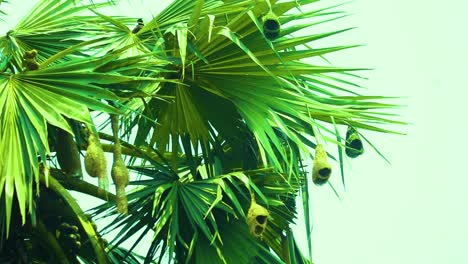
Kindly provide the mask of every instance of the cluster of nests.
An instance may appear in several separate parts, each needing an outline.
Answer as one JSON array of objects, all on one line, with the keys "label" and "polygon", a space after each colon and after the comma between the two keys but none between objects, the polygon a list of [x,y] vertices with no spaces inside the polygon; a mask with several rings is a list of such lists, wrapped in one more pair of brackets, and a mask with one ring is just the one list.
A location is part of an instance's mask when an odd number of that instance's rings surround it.
[{"label": "cluster of nests", "polygon": [[[315,156],[313,166],[312,178],[314,183],[317,185],[322,185],[326,183],[331,175],[332,169],[331,165],[327,162],[327,153],[324,148],[322,144],[317,144],[315,151]],[[345,142],[345,152],[347,156],[351,158],[355,158],[363,154],[364,152],[362,141],[356,129],[348,125]]]},{"label": "cluster of nests", "polygon": [[[119,123],[118,115],[111,115],[114,138],[113,163],[111,171],[111,176],[116,187],[117,207],[119,213],[127,213],[127,198],[125,192],[125,188],[128,184],[129,176],[128,170],[122,157],[120,141],[117,134]],[[93,127],[87,126],[86,131],[88,135],[88,144],[84,161],[86,172],[92,177],[98,178],[99,187],[108,190],[107,162],[97,133]],[[68,142],[63,142],[57,145],[57,151],[65,155],[56,155],[62,170],[66,173],[72,175],[77,174],[81,174],[81,166],[79,162],[70,157],[79,152],[71,136],[67,132],[59,130],[58,135],[62,138],[69,139]],[[23,53],[23,70],[28,71],[39,70],[40,64],[35,60],[38,54],[37,50],[33,49]],[[143,20],[138,18],[137,25],[132,31],[132,33],[138,33],[144,26]]]},{"label": "cluster of nests", "polygon": [[[119,119],[117,115],[111,115],[111,121],[114,138],[113,158],[113,162],[111,170],[111,176],[116,188],[117,211],[120,213],[127,213],[128,210],[127,205],[127,197],[125,193],[125,188],[128,184],[129,180],[129,172],[122,157],[122,153],[120,141],[118,135]],[[107,160],[106,160],[103,148],[102,148],[98,134],[91,127],[87,127],[88,137],[88,145],[84,159],[85,171],[92,177],[98,178],[98,183],[99,187],[108,190]]]},{"label": "cluster of nests", "polygon": [[[52,152],[56,152],[57,160],[61,170],[65,175],[71,177],[82,178],[82,170],[80,148],[85,148],[84,163],[85,170],[89,176],[98,179],[98,186],[107,191],[109,187],[108,173],[106,156],[100,141],[99,135],[94,126],[88,124],[84,126],[77,121],[69,120],[70,127],[76,127],[76,142],[74,136],[68,132],[56,127],[48,125],[49,137],[49,145]],[[127,197],[125,193],[125,188],[128,184],[129,180],[129,172],[122,156],[122,147],[118,133],[119,125],[119,117],[116,115],[111,115],[111,121],[113,133],[113,139],[114,143],[112,148],[113,160],[112,166],[110,174],[116,189],[116,193],[117,211],[124,214],[128,212]],[[45,163],[41,162],[41,170],[46,171],[48,168]]]},{"label": "cluster of nests", "polygon": [[[99,188],[100,187],[108,191],[107,162],[97,132],[91,127],[87,127],[88,141],[88,145],[84,161],[86,172],[92,177],[98,177]],[[125,187],[128,185],[129,173],[121,154],[121,147],[119,138],[117,134],[118,126],[118,116],[114,115],[111,117],[114,136],[114,149],[113,153],[114,157],[111,173],[112,178],[116,186],[116,191],[118,211],[122,213],[127,213],[127,199],[125,193]],[[38,70],[40,66],[36,59],[38,51],[34,49],[24,52],[23,59],[23,71],[29,71]],[[78,170],[81,175],[81,166],[70,161],[70,155],[57,155],[59,163],[64,172],[73,174]],[[64,138],[70,138],[69,142],[62,142],[70,144],[58,144],[58,151],[71,153],[70,152],[76,153],[78,151],[71,137],[65,132],[61,131]],[[132,33],[138,33],[144,26],[143,19],[137,19],[138,24],[132,31]],[[72,149],[63,149],[63,146],[67,147]]]},{"label": "cluster of nests", "polygon": [[[129,173],[122,158],[120,142],[117,135],[118,125],[118,117],[114,115],[111,118],[115,141],[114,150],[114,158],[111,173],[112,178],[116,186],[116,191],[118,211],[122,213],[127,213],[127,198],[125,194],[125,188],[128,184]],[[92,129],[88,127],[88,145],[85,157],[85,168],[88,174],[99,179],[99,185],[101,188],[108,189],[107,167],[107,162],[97,133]],[[268,210],[256,202],[253,196],[247,216],[247,222],[251,234],[257,237],[261,237],[266,227],[269,215]],[[327,153],[322,144],[317,144],[315,151],[315,156],[313,166],[313,182],[317,185],[322,185],[327,182],[331,174],[332,168],[327,159]],[[349,125],[346,135],[346,147],[345,152],[348,157],[354,158],[360,155],[364,152],[362,142],[357,131]],[[280,23],[277,16],[271,12],[263,16],[263,30],[266,37],[271,40],[280,36]],[[24,53],[24,68],[27,70],[35,70],[39,69],[39,65],[36,61],[37,51],[33,49]],[[144,26],[143,19],[137,19],[137,25],[131,32],[135,34],[139,32]],[[65,229],[69,227],[64,226]]]},{"label": "cluster of nests", "polygon": [[[269,216],[269,211],[264,207],[258,204],[257,203],[254,196],[251,197],[251,204],[247,216],[247,222],[250,232],[253,236],[261,238],[266,229]],[[331,165],[327,162],[327,153],[322,144],[317,144],[315,151],[315,155],[313,165],[312,178],[315,185],[322,185],[326,183],[331,175],[332,169]],[[346,133],[345,152],[348,157],[355,158],[363,154],[364,150],[363,145],[358,132],[353,127],[349,126]]]}]

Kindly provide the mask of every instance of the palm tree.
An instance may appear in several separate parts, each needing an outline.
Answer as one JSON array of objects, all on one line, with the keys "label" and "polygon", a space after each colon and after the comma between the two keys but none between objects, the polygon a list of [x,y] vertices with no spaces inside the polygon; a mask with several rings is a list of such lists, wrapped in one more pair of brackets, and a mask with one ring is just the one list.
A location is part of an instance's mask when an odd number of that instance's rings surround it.
[{"label": "palm tree", "polygon": [[[0,260],[14,263],[311,263],[311,231],[308,195],[312,181],[317,186],[328,184],[334,159],[340,168],[344,185],[344,156],[355,158],[363,153],[363,139],[374,148],[361,132],[398,133],[382,127],[387,124],[399,124],[387,110],[397,106],[382,102],[387,97],[358,95],[355,71],[364,69],[330,66],[324,56],[330,53],[352,48],[356,45],[313,48],[315,41],[341,33],[349,29],[305,35],[300,31],[344,16],[336,7],[316,8],[314,0],[175,0],[150,20],[105,15],[105,9],[116,1],[86,3],[79,0],[39,0],[32,10],[13,28],[0,38],[0,197],[4,205],[0,209]],[[300,251],[291,228],[296,218],[297,206],[304,207],[309,250],[305,253]],[[70,190],[94,196],[106,202],[87,213],[83,212]],[[139,256],[133,250],[148,232],[153,235],[146,256]],[[120,245],[138,232],[143,232],[131,248],[125,248]],[[108,225],[98,230],[93,220],[97,217],[109,218]],[[101,236],[118,229],[116,237],[109,243]],[[116,188],[116,193],[108,189],[109,173]],[[98,178],[98,184],[83,178],[83,173]],[[336,157],[330,153],[336,148]]]}]

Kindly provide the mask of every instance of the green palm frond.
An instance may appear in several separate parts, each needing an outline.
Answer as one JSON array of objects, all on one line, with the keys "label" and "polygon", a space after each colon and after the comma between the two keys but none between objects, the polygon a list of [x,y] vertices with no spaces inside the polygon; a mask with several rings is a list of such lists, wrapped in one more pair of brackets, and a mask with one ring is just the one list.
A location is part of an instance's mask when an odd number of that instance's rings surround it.
[{"label": "green palm frond", "polygon": [[[54,178],[44,179],[44,176],[41,176],[41,180],[42,184],[48,184],[49,189],[45,190],[54,192],[57,197],[54,201],[48,200],[42,201],[41,208],[39,209],[45,210],[42,208],[53,208],[52,210],[56,210],[64,205],[56,204],[62,201],[67,208],[68,206],[73,213],[64,214],[61,218],[61,221],[72,221],[78,224],[80,230],[86,237],[87,244],[86,242],[81,249],[82,252],[86,252],[88,256],[93,256],[91,260],[96,263],[101,264],[109,263],[109,259],[102,245],[98,239],[97,231],[93,227],[90,220],[85,215],[71,194]],[[54,209],[53,205],[56,205]]]},{"label": "green palm frond", "polygon": [[[129,251],[126,249],[122,247],[118,247],[113,249],[113,250],[109,252],[109,256],[112,260],[112,263],[135,264],[139,264],[143,259],[144,261],[144,257]],[[112,247],[112,245],[109,246]]]},{"label": "green palm frond", "polygon": [[[270,169],[252,171],[247,174],[240,172],[232,173],[202,180],[194,180],[188,167],[181,165],[177,175],[172,170],[169,164],[154,163],[153,167],[134,167],[133,169],[146,178],[130,184],[142,186],[129,194],[129,216],[119,216],[103,231],[106,232],[122,226],[114,244],[118,245],[133,235],[135,231],[144,228],[152,228],[155,232],[150,250],[147,254],[147,260],[155,259],[175,258],[183,262],[188,261],[191,257],[197,263],[203,259],[211,259],[212,263],[233,263],[243,259],[242,263],[248,263],[254,259],[265,255],[261,249],[262,245],[248,233],[247,224],[245,219],[250,200],[251,193],[255,193],[263,203],[270,208],[272,219],[264,237],[264,242],[278,254],[282,252],[281,239],[282,231],[287,229],[295,217],[295,205],[293,194],[298,190],[299,185],[292,186],[283,175],[276,173]],[[111,215],[115,209],[115,205],[105,204],[95,209],[95,214]],[[180,250],[186,251],[188,255],[184,257]]]},{"label": "green palm frond", "polygon": [[[163,76],[179,82],[162,84],[155,93],[169,100],[151,99],[140,107],[145,116],[131,116],[127,122],[138,126],[135,142],[137,146],[144,146],[174,153],[168,162],[167,168],[177,169],[177,175],[189,175],[182,189],[179,184],[182,178],[165,176],[170,182],[158,181],[158,187],[153,186],[156,197],[133,200],[135,208],[148,208],[149,199],[154,199],[156,220],[147,215],[143,222],[141,212],[117,220],[114,225],[123,225],[128,232],[120,233],[121,241],[126,239],[137,229],[150,227],[156,231],[153,249],[162,246],[161,254],[172,256],[174,252],[195,250],[188,245],[205,240],[214,243],[212,258],[223,258],[214,241],[221,241],[222,225],[219,219],[205,223],[196,218],[190,219],[192,235],[179,237],[175,235],[188,232],[179,228],[176,218],[200,216],[210,208],[218,211],[214,189],[205,188],[206,194],[192,190],[192,181],[216,182],[218,186],[226,186],[224,179],[235,185],[235,191],[222,188],[221,195],[230,198],[230,210],[223,213],[237,217],[244,217],[247,196],[240,186],[230,176],[219,180],[222,175],[235,175],[234,170],[254,170],[260,167],[274,167],[274,172],[283,177],[281,189],[291,196],[279,199],[265,200],[265,205],[273,204],[271,214],[279,221],[273,221],[265,235],[265,244],[278,255],[283,255],[284,238],[277,235],[288,229],[295,216],[294,193],[302,188],[304,208],[309,208],[307,194],[311,190],[302,178],[305,174],[300,159],[312,157],[316,142],[324,140],[343,148],[345,143],[340,140],[338,126],[346,125],[361,129],[389,133],[398,133],[381,127],[387,124],[401,124],[385,111],[398,106],[380,101],[392,98],[376,96],[363,96],[353,90],[358,86],[351,82],[352,72],[362,70],[357,68],[324,66],[318,62],[327,54],[353,48],[358,45],[347,45],[314,49],[309,44],[345,32],[350,29],[295,36],[301,29],[332,21],[344,15],[326,8],[304,13],[291,14],[289,10],[314,1],[289,1],[278,3],[271,1],[271,10],[266,2],[236,1],[205,1],[200,11],[200,2],[175,1],[136,34],[150,50],[155,50],[167,59],[167,71]],[[271,40],[264,35],[263,16],[272,10],[277,15],[282,27],[278,38]],[[291,239],[287,241],[291,256],[298,263],[306,262]],[[205,199],[194,205],[198,198],[186,199],[185,189]],[[290,22],[313,17],[319,22],[299,24]],[[339,155],[339,166],[343,169],[343,156]],[[306,209],[306,222],[310,223],[310,212]],[[193,157],[199,157],[203,163],[195,162]],[[132,194],[152,193],[140,190]],[[177,159],[186,154],[185,162]],[[248,162],[241,158],[246,153]],[[129,225],[137,220],[139,225]],[[149,171],[140,171],[145,176]],[[155,257],[154,250],[149,259]],[[195,22],[192,17],[200,17]],[[289,199],[291,205],[284,204]],[[150,182],[137,182],[144,185]],[[312,229],[307,225],[308,233]]]},{"label": "green palm frond", "polygon": [[[46,0],[38,2],[20,22],[4,36],[0,38],[0,50],[7,56],[11,57],[11,63],[15,66],[17,71],[21,71],[22,56],[25,52],[34,49],[38,50],[38,62],[41,62],[63,50],[64,50],[85,40],[84,37],[86,30],[85,25],[78,20],[78,16],[87,10],[92,7],[101,7],[107,5],[107,3],[88,5],[84,5],[80,3],[82,1],[73,0],[61,1]],[[85,55],[78,51],[75,51],[74,55]]]},{"label": "green palm frond", "polygon": [[292,231],[287,229],[285,237],[283,243],[286,243],[282,245],[287,245],[287,260],[289,260],[289,263],[300,264],[313,264],[311,261],[304,256],[299,248],[297,241]]},{"label": "green palm frond", "polygon": [[[403,124],[391,110],[400,106],[390,103],[392,97],[361,95],[362,87],[355,82],[363,68],[331,66],[326,56],[360,46],[351,44],[324,47],[320,41],[346,32],[353,28],[319,32],[322,25],[347,16],[335,6],[311,8],[302,13],[302,6],[320,1],[316,0],[255,1],[251,0],[177,0],[133,31],[137,18],[105,15],[101,8],[110,5],[115,1],[88,2],[76,0],[40,0],[24,19],[0,40],[0,193],[6,205],[0,212],[2,231],[8,232],[11,215],[21,216],[21,222],[25,223],[27,214],[35,211],[33,200],[40,178],[47,184],[49,164],[54,166],[55,157],[49,162],[51,126],[73,135],[68,141],[83,149],[88,143],[79,130],[83,124],[93,126],[94,121],[101,123],[96,128],[105,152],[113,152],[120,140],[128,168],[138,177],[129,183],[133,188],[128,194],[128,214],[116,216],[102,232],[119,231],[107,250],[109,261],[119,263],[157,262],[200,263],[311,263],[311,227],[309,198],[310,188],[306,164],[314,158],[317,145],[326,146],[323,156],[339,162],[343,186],[345,182],[344,160],[357,143],[341,132],[343,128],[351,127],[360,146],[365,142],[377,150],[364,134],[368,131],[399,134],[385,125]],[[304,210],[309,249],[307,258],[300,250],[290,229],[297,215],[296,200],[300,194]],[[261,235],[251,234],[247,221],[252,203],[268,211],[267,225]],[[109,119],[100,113],[121,114],[119,140],[107,134]],[[150,230],[154,232],[150,247],[144,259],[136,257],[132,252]],[[115,216],[115,200],[94,208],[94,216]],[[139,231],[144,231],[128,250],[119,247]],[[82,262],[93,263],[92,253],[80,255]],[[38,51],[36,63],[23,57]],[[338,147],[337,157],[333,152],[331,146]],[[16,204],[20,213],[13,214]],[[309,29],[310,34],[305,35],[303,29]],[[108,193],[99,193],[100,199]]]},{"label": "green palm frond", "polygon": [[[149,78],[126,76],[117,72],[119,68],[111,67],[113,65],[123,65],[121,60],[113,60],[111,56],[106,58],[84,59],[78,59],[60,63],[47,68],[15,74],[5,73],[0,74],[0,130],[2,140],[0,144],[1,166],[0,195],[5,195],[6,207],[7,229],[10,217],[11,204],[14,196],[18,199],[24,223],[27,211],[32,211],[32,182],[38,183],[39,171],[39,159],[45,161],[50,151],[47,139],[47,123],[73,134],[65,117],[88,124],[93,124],[88,109],[104,112],[117,113],[117,110],[100,100],[117,100],[120,91],[114,88],[115,93],[103,86],[119,83],[139,83],[156,81]],[[102,69],[105,65],[112,71],[104,72],[95,72],[96,67]],[[135,60],[128,58],[135,65],[143,59]]]},{"label": "green palm frond", "polygon": [[[261,18],[268,10],[268,6],[261,2],[256,4],[245,1],[233,1],[221,5],[216,1],[206,1],[200,14],[200,19],[192,28],[186,28],[183,22],[189,19],[195,2],[183,7],[180,1],[176,1],[142,29],[141,38],[147,37],[149,43],[154,35],[148,35],[150,30],[162,32],[166,54],[171,60],[170,68],[181,75],[168,74],[180,79],[180,84],[167,84],[157,91],[161,95],[174,98],[166,103],[156,102],[160,107],[151,111],[154,117],[154,122],[148,122],[140,119],[137,143],[146,142],[159,148],[167,148],[170,144],[169,138],[187,134],[195,144],[207,145],[210,140],[210,125],[222,136],[231,128],[220,126],[216,119],[235,118],[223,123],[234,123],[236,119],[243,119],[252,131],[265,152],[264,161],[279,168],[279,159],[285,156],[280,147],[278,138],[274,135],[272,127],[279,128],[298,145],[302,152],[310,152],[294,133],[304,131],[306,126],[318,126],[334,135],[334,132],[324,126],[320,121],[331,124],[331,115],[337,124],[349,124],[356,127],[383,132],[392,133],[373,124],[401,123],[389,119],[377,110],[396,107],[394,105],[366,101],[373,98],[347,97],[330,91],[336,90],[356,94],[352,91],[338,86],[326,78],[342,81],[332,74],[342,74],[362,69],[324,66],[307,63],[305,59],[317,58],[326,54],[356,47],[353,45],[304,50],[303,46],[315,41],[341,33],[348,29],[295,37],[290,35],[302,28],[297,25],[288,27],[288,22],[302,18],[319,17],[336,13],[323,9],[303,14],[281,16],[297,5],[296,0],[273,5],[273,10],[284,24],[285,29],[280,38],[274,41],[267,40],[262,31]],[[178,23],[172,23],[166,12],[177,18]],[[233,113],[226,113],[222,108],[227,109]],[[153,103],[149,101],[148,106],[152,108]],[[173,151],[177,151],[177,147],[172,145]],[[279,151],[280,156],[275,155],[274,151]],[[153,128],[155,133],[147,134]],[[323,137],[327,140],[331,137]]]},{"label": "green palm frond", "polygon": [[83,16],[79,18],[80,22],[88,27],[88,37],[95,37],[101,39],[101,40],[93,45],[93,47],[96,51],[95,56],[102,55],[125,48],[125,51],[121,53],[121,57],[136,56],[146,53],[153,52],[147,47],[145,42],[139,38],[137,34],[132,33],[130,27],[132,27],[136,24],[137,18],[130,18],[110,16],[105,15],[99,12],[95,9],[91,9],[95,16]]}]

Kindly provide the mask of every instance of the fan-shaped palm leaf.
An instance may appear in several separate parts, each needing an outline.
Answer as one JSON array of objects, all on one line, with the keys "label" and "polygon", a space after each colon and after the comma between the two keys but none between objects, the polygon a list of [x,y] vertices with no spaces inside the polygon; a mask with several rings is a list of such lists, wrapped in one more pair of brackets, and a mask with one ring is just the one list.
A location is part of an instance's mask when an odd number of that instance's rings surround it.
[{"label": "fan-shaped palm leaf", "polygon": [[[32,191],[32,185],[34,181],[38,182],[39,172],[38,154],[42,161],[46,161],[46,155],[50,153],[47,138],[47,123],[74,134],[64,117],[85,123],[93,124],[88,109],[116,113],[117,110],[100,100],[115,100],[119,98],[111,91],[100,86],[118,83],[126,83],[130,85],[134,82],[142,83],[155,80],[141,77],[129,77],[118,73],[119,65],[125,65],[128,70],[129,65],[121,60],[113,60],[112,56],[106,58],[86,59],[73,60],[35,71],[29,71],[17,74],[7,73],[0,74],[0,135],[2,139],[0,143],[1,166],[0,175],[0,195],[5,195],[7,224],[9,220],[12,200],[15,192],[20,205],[21,213],[25,222],[26,206],[31,211]],[[96,68],[102,69],[106,67],[112,71],[106,72],[95,72]],[[135,60],[129,58],[134,67],[144,59]]]},{"label": "fan-shaped palm leaf", "polygon": [[[347,147],[339,131],[341,126],[349,126],[359,130],[360,136],[367,141],[362,132],[366,130],[388,133],[397,133],[383,128],[384,124],[402,124],[386,111],[397,106],[382,102],[387,97],[359,95],[352,81],[358,68],[323,66],[324,55],[356,47],[352,45],[312,48],[321,39],[343,33],[349,29],[301,35],[302,30],[343,17],[343,13],[330,8],[317,8],[307,12],[298,12],[293,10],[318,0],[257,1],[243,0],[174,1],[137,32],[130,29],[137,19],[105,15],[97,9],[110,3],[80,5],[81,1],[57,1],[45,0],[39,2],[25,19],[0,40],[1,59],[0,70],[0,195],[6,202],[6,207],[0,213],[4,215],[8,228],[13,198],[17,198],[24,223],[27,211],[32,211],[33,183],[38,183],[40,173],[47,174],[47,164],[41,172],[38,158],[44,162],[49,151],[47,123],[73,134],[67,119],[92,125],[91,111],[123,114],[124,122],[119,134],[135,144],[123,141],[123,153],[129,156],[129,168],[142,178],[130,183],[136,188],[129,193],[128,215],[119,215],[104,231],[121,228],[113,244],[114,260],[124,261],[149,229],[155,232],[144,262],[169,261],[192,263],[310,263],[298,249],[290,228],[296,216],[295,197],[302,191],[307,233],[310,234],[307,174],[301,160],[313,157],[316,145],[327,141],[338,146],[338,159],[344,181],[342,149]],[[255,200],[268,211],[267,227],[260,238],[250,235],[246,220],[251,202]],[[39,70],[23,68],[23,54],[32,49],[39,50]],[[117,246],[139,231],[144,232],[127,252],[119,251]],[[109,216],[115,214],[115,203],[107,203],[95,209],[95,215]],[[113,137],[104,135],[105,121],[100,134],[103,139],[113,141]],[[278,30],[273,33],[265,21],[271,21]],[[113,145],[104,145],[105,151],[112,151]]]},{"label": "fan-shaped palm leaf", "polygon": [[[188,166],[183,162],[179,163],[179,170],[176,175],[169,164],[159,163],[152,160],[153,166],[144,168],[138,167],[132,168],[148,179],[134,182],[130,184],[145,186],[129,194],[129,216],[120,216],[105,230],[122,227],[116,238],[116,245],[132,236],[136,230],[146,227],[154,228],[154,238],[146,259],[150,260],[158,254],[158,259],[169,258],[175,258],[179,261],[186,262],[191,258],[198,263],[203,259],[211,259],[213,263],[231,263],[244,259],[243,263],[248,263],[255,257],[265,257],[261,244],[248,234],[247,223],[245,222],[246,212],[250,203],[251,193],[258,196],[270,209],[272,219],[264,237],[264,242],[278,254],[282,252],[281,237],[282,231],[286,230],[295,217],[295,210],[294,193],[300,188],[297,183],[293,185],[284,176],[269,169],[257,170],[246,173],[236,172],[202,180],[195,180]],[[96,214],[113,214],[114,206],[107,204],[96,208]],[[206,169],[200,164],[198,172],[203,174]]]},{"label": "fan-shaped palm leaf", "polygon": [[[359,69],[318,66],[303,62],[302,59],[315,57],[353,47],[345,46],[317,49],[297,50],[302,46],[319,39],[343,32],[338,31],[301,37],[292,37],[286,36],[300,29],[297,25],[286,28],[281,38],[272,42],[265,38],[260,27],[260,19],[268,10],[268,6],[262,2],[255,5],[246,1],[230,2],[223,5],[209,1],[203,7],[200,20],[191,28],[185,28],[183,22],[190,17],[189,7],[183,7],[177,0],[142,30],[158,29],[163,32],[167,55],[179,58],[174,70],[180,72],[180,84],[163,86],[158,93],[175,98],[172,102],[159,104],[159,108],[152,111],[157,123],[141,120],[139,126],[140,132],[136,142],[140,143],[146,141],[160,148],[166,148],[169,144],[171,136],[188,134],[193,142],[202,142],[205,146],[210,139],[209,130],[211,125],[221,135],[225,134],[230,127],[221,127],[216,119],[231,117],[238,119],[242,118],[253,132],[267,155],[264,160],[279,167],[278,157],[272,153],[277,150],[284,157],[271,127],[277,127],[284,130],[285,134],[296,142],[302,151],[308,151],[293,132],[304,130],[304,126],[323,126],[312,119],[331,123],[330,116],[333,116],[337,124],[348,124],[373,130],[389,132],[369,124],[377,122],[387,123],[391,121],[369,110],[395,106],[381,103],[363,101],[360,97],[341,97],[329,92],[324,100],[316,94],[337,86],[317,79],[325,79],[328,73],[343,73]],[[279,18],[285,24],[294,19],[334,14],[320,10],[300,15],[286,15]],[[272,0],[274,13],[281,15],[296,6],[296,1],[275,4]],[[165,11],[178,18],[179,23],[170,23],[166,18]],[[219,108],[223,106],[232,110],[233,114],[227,114]],[[152,127],[155,132],[147,135]],[[234,123],[232,119],[223,123]],[[174,152],[178,148],[172,144]]]},{"label": "fan-shaped palm leaf", "polygon": [[[327,8],[304,13],[292,14],[287,12],[301,4],[311,3],[316,1],[289,1],[278,3],[274,1],[199,1],[195,2],[175,1],[136,34],[149,49],[165,55],[167,59],[167,78],[179,79],[178,83],[164,83],[156,92],[160,95],[172,99],[165,101],[150,99],[147,104],[143,104],[145,117],[137,116],[128,124],[139,124],[135,143],[139,146],[154,147],[160,151],[171,151],[174,158],[167,165],[166,172],[174,171],[165,176],[159,172],[153,172],[154,181],[133,182],[147,187],[130,195],[134,212],[127,217],[118,218],[114,224],[125,228],[120,234],[123,241],[137,230],[146,226],[157,231],[147,260],[152,259],[158,247],[162,247],[160,254],[167,254],[172,257],[174,252],[193,251],[192,244],[204,240],[214,243],[212,257],[225,262],[221,248],[222,232],[218,210],[216,221],[203,222],[197,217],[217,209],[219,193],[230,210],[221,213],[244,218],[246,202],[237,196],[248,198],[242,189],[249,185],[250,177],[242,188],[231,171],[271,167],[275,168],[267,176],[281,175],[282,179],[276,181],[281,190],[292,195],[277,199],[281,192],[272,194],[273,198],[263,201],[272,206],[272,214],[276,220],[267,229],[264,242],[279,255],[283,255],[284,238],[278,235],[285,231],[294,217],[294,192],[301,188],[308,194],[307,181],[300,180],[305,175],[300,165],[301,157],[311,157],[316,144],[309,139],[313,135],[318,140],[325,140],[343,147],[336,126],[342,125],[388,133],[396,133],[379,127],[383,124],[402,122],[390,120],[385,110],[397,106],[373,101],[387,98],[360,95],[350,88],[356,87],[346,79],[350,72],[361,69],[325,66],[312,64],[309,59],[319,58],[326,54],[356,47],[356,45],[311,49],[309,43],[344,32],[349,29],[302,36],[292,36],[301,29],[330,21],[342,15]],[[262,17],[270,11],[278,15],[282,28],[278,38],[272,41],[263,34]],[[288,239],[289,258],[303,261],[292,242]],[[313,17],[320,18],[319,22],[289,25],[292,21]],[[212,183],[210,188],[202,188],[206,193],[194,191],[194,182]],[[183,217],[189,219],[191,233],[181,227],[177,219]],[[154,217],[135,208],[150,208],[148,203],[154,203]],[[241,154],[248,154],[250,164],[244,163]],[[153,173],[145,169],[137,169],[147,177]],[[154,189],[155,197],[151,198],[148,188]],[[309,208],[307,197],[303,197],[305,208]],[[185,161],[177,159],[185,154]],[[292,205],[284,205],[288,198]],[[220,189],[214,195],[214,186]],[[186,193],[199,194],[192,197]],[[218,176],[224,173],[230,177]],[[231,183],[235,190],[228,188]],[[196,197],[204,197],[203,202]],[[340,154],[341,168],[343,162]]]},{"label": "fan-shaped palm leaf", "polygon": [[[86,28],[84,23],[80,23],[84,18],[78,19],[78,16],[83,13],[91,7],[99,7],[107,5],[109,3],[86,5],[81,4],[80,1],[72,0],[62,1],[44,0],[37,3],[28,14],[17,25],[4,36],[0,38],[0,49],[5,56],[11,58],[11,64],[15,67],[16,71],[22,71],[22,57],[25,52],[34,49],[38,50],[37,62],[41,62],[63,50],[64,50],[85,40],[84,35]],[[79,50],[75,50],[75,55],[82,55]]]}]

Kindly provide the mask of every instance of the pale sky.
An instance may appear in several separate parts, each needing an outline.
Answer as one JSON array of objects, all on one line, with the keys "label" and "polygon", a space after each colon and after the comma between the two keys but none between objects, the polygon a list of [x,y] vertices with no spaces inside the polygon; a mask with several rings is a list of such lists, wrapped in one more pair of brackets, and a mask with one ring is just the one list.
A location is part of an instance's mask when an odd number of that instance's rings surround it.
[{"label": "pale sky", "polygon": [[[343,192],[338,168],[334,171],[331,180],[339,191],[342,201],[337,199],[329,187],[312,187],[312,195],[314,229],[313,234],[313,260],[315,264],[468,264],[468,242],[468,174],[463,166],[468,163],[466,134],[468,127],[467,123],[468,45],[468,1],[464,0],[416,0],[410,1],[356,0],[338,9],[350,12],[353,16],[325,25],[331,28],[359,27],[322,43],[333,45],[354,44],[366,44],[366,46],[350,50],[328,57],[335,65],[367,67],[376,69],[362,74],[370,79],[361,83],[368,88],[366,94],[374,95],[403,96],[407,98],[394,101],[408,106],[396,112],[402,115],[401,119],[413,124],[398,128],[408,136],[392,136],[363,132],[387,157],[393,165],[388,165],[367,145],[365,155],[351,161],[346,169],[347,191]],[[15,16],[3,18],[9,23],[16,23],[15,17],[22,17],[33,1],[12,1],[16,11],[6,12]],[[139,17],[151,17],[151,13],[143,14],[131,14],[132,10],[141,10],[141,1],[130,1],[132,8],[124,7],[121,14]],[[156,13],[158,4],[145,4],[143,10]],[[343,1],[321,1],[332,6]],[[2,22],[0,32],[6,31]],[[142,1],[157,3],[161,1]]]},{"label": "pale sky", "polygon": [[[413,123],[402,129],[409,135],[405,136],[368,135],[393,164],[388,165],[370,149],[361,157],[351,161],[351,167],[348,171],[347,192],[341,194],[342,202],[337,201],[331,191],[318,188],[313,192],[314,216],[314,231],[313,235],[314,263],[325,264],[357,263],[362,264],[437,264],[441,263],[458,264],[468,264],[466,250],[468,243],[468,211],[467,200],[468,174],[463,167],[467,161],[466,124],[468,86],[467,48],[468,1],[424,1],[420,0],[406,1],[356,0],[341,8],[355,14],[340,22],[347,26],[357,26],[358,28],[341,36],[341,41],[367,44],[367,46],[344,52],[333,63],[359,65],[376,69],[366,74],[369,79],[365,84],[371,94],[409,97],[401,101],[408,105],[400,111],[404,120]],[[337,185],[340,178],[335,176],[334,181]]]}]

